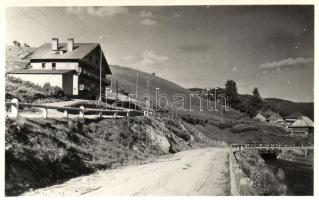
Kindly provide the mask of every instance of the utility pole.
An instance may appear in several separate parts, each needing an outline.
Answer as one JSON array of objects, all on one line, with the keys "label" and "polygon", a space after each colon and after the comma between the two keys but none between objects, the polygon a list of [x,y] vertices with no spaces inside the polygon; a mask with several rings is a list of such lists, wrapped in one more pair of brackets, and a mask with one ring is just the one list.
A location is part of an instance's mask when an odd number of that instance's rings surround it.
[{"label": "utility pole", "polygon": [[116,80],[116,97],[118,100],[118,80]]},{"label": "utility pole", "polygon": [[137,71],[136,85],[135,91],[136,97],[134,98],[137,98],[138,84],[138,80],[139,76],[138,78],[139,74]]},{"label": "utility pole", "polygon": [[149,74],[147,75],[148,81],[148,91],[149,101],[151,105],[151,101],[150,90],[150,79]]},{"label": "utility pole", "polygon": [[223,115],[222,117],[223,111],[221,110],[223,110],[222,106],[222,102],[220,100],[220,107],[221,111],[220,116],[221,114],[220,118],[220,122],[223,123]]},{"label": "utility pole", "polygon": [[101,47],[102,43],[102,37],[103,37],[101,34],[100,39],[100,95],[99,93],[100,97],[101,99],[102,97],[102,45]]}]

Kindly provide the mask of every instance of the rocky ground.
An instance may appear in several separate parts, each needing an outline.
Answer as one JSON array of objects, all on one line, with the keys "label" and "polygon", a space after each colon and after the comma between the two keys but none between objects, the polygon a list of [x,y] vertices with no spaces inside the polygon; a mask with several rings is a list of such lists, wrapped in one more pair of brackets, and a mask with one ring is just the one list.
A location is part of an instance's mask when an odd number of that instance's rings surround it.
[{"label": "rocky ground", "polygon": [[71,178],[94,172],[98,170],[116,168],[116,167],[144,161],[160,155],[170,154],[192,148],[196,141],[196,136],[192,136],[192,133],[185,130],[176,122],[166,119],[157,119],[150,117],[140,117],[116,119],[98,119],[94,120],[90,119],[29,119],[20,117],[16,120],[6,119],[5,157],[6,165],[5,189],[6,195],[18,195],[23,192],[63,182]]}]

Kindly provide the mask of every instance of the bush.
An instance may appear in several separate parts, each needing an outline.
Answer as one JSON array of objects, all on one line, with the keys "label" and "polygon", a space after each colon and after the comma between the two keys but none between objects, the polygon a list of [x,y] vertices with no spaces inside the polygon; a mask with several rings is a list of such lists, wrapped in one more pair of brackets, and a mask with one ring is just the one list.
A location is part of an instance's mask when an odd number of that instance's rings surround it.
[{"label": "bush", "polygon": [[285,195],[287,191],[287,187],[284,183],[284,173],[282,169],[279,169],[276,173],[265,164],[263,159],[259,155],[257,150],[250,150],[246,151],[242,151],[236,154],[238,161],[239,165],[243,171],[253,182],[253,186],[256,191],[259,195]]},{"label": "bush", "polygon": [[252,131],[256,131],[259,130],[257,127],[249,125],[244,124],[241,124],[237,125],[229,129],[230,132],[235,133],[240,133]]}]

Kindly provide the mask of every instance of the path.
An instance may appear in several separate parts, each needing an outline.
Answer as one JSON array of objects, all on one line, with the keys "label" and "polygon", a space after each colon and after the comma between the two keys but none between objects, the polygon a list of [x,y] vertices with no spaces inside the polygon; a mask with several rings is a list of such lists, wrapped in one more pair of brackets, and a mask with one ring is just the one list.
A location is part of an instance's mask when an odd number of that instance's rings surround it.
[{"label": "path", "polygon": [[129,196],[140,195],[230,195],[228,165],[228,150],[225,148],[203,148],[185,151],[172,155],[168,155],[164,156],[152,163],[141,165],[127,167],[120,169],[101,171],[91,175],[75,178],[62,184],[25,193],[24,195],[55,196],[77,196],[81,195],[88,196],[98,196],[121,195]]}]

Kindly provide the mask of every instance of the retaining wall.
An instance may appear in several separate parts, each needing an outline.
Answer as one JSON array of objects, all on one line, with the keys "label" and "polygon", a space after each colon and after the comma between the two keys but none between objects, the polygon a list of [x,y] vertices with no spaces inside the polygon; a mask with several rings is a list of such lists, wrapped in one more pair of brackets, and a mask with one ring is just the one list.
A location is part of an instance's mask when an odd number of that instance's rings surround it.
[{"label": "retaining wall", "polygon": [[238,164],[233,150],[230,147],[229,156],[229,163],[230,177],[231,191],[231,195],[234,196],[254,196],[258,195],[253,188],[253,181],[249,179],[239,166]]}]

